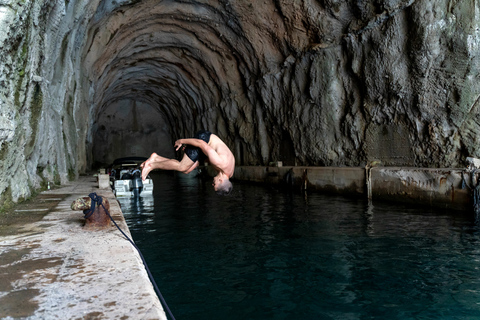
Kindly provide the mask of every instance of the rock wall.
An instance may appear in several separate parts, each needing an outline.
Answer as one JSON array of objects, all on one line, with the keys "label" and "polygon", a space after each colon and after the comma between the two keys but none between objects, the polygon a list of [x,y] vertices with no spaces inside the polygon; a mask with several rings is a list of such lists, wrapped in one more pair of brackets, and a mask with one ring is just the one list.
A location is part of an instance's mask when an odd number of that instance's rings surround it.
[{"label": "rock wall", "polygon": [[474,0],[405,0],[367,1],[305,0],[227,1],[71,1],[14,0],[0,3],[0,148],[0,190],[4,201],[28,196],[45,181],[64,182],[89,169],[94,163],[111,161],[107,154],[94,151],[100,139],[106,150],[114,150],[118,143],[116,124],[107,117],[137,103],[160,124],[153,132],[141,123],[125,124],[124,132],[131,132],[139,142],[137,150],[168,151],[175,139],[192,135],[198,129],[207,128],[224,138],[236,155],[237,164],[263,164],[279,160],[289,164],[331,166],[362,166],[371,161],[380,161],[386,165],[403,165],[423,167],[463,167],[465,156],[480,157],[479,118],[480,4]]},{"label": "rock wall", "polygon": [[87,26],[83,24],[88,3],[79,2],[67,9],[68,2],[30,1],[5,1],[0,4],[0,101],[0,168],[1,174],[0,179],[1,205],[6,203],[30,196],[33,191],[50,182],[59,184],[75,178],[86,166],[85,138],[87,133],[86,121],[90,113],[80,81],[82,73],[79,56],[74,54],[82,44]]}]

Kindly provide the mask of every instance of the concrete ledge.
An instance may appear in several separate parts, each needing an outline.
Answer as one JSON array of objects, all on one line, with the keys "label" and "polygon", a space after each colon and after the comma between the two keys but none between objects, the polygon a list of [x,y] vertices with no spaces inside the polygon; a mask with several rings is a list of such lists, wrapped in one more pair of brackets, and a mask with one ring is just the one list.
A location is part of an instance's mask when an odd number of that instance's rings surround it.
[{"label": "concrete ledge", "polygon": [[[361,168],[344,167],[346,168],[328,167],[273,167],[251,166],[243,166],[235,168],[233,179],[278,185],[300,190],[311,190],[344,194],[350,194],[361,195],[365,193],[365,170]],[[207,167],[209,171],[214,168]],[[216,173],[212,170],[210,175]]]},{"label": "concrete ledge", "polygon": [[[235,168],[233,179],[237,180],[276,185],[296,190],[302,190],[341,194],[344,195],[365,197],[366,199],[413,203],[458,210],[473,210],[471,189],[462,188],[462,169],[443,168],[439,169],[403,167],[375,167],[371,168],[351,167],[276,167],[254,166],[240,166]],[[217,174],[212,167],[207,165],[206,169],[209,175]]]},{"label": "concrete ledge", "polygon": [[440,207],[461,210],[473,210],[470,190],[468,188],[462,189],[462,169],[441,169],[389,167],[389,168],[376,167],[371,169],[371,177],[372,199],[378,199],[403,202],[424,204],[436,207]]},{"label": "concrete ledge", "polygon": [[[109,200],[111,215],[126,234],[130,235],[118,202],[110,190],[100,190],[95,177],[83,177],[69,185],[40,194],[37,198],[59,202],[39,221],[20,225],[14,235],[0,236],[0,318],[57,319],[166,319],[165,314],[140,258],[136,250],[113,225],[107,229],[90,231],[83,228],[84,219],[82,211],[74,211],[70,209],[71,201],[94,192]],[[32,216],[39,208],[30,207]],[[42,205],[39,199],[38,206]]]}]

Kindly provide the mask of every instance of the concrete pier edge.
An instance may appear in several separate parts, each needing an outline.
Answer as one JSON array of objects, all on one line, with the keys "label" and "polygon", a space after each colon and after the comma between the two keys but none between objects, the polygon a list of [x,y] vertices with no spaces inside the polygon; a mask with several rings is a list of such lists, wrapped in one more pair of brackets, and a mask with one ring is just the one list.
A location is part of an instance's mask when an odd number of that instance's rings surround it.
[{"label": "concrete pier edge", "polygon": [[38,221],[11,227],[19,229],[13,234],[0,236],[0,319],[22,318],[29,319],[167,319],[164,311],[137,251],[113,224],[106,229],[90,230],[83,227],[85,219],[82,211],[73,211],[70,207],[73,200],[94,192],[110,202],[110,214],[122,230],[131,238],[130,233],[118,202],[110,189],[99,189],[97,179],[92,176],[84,176],[68,185],[56,189],[43,192],[38,196],[37,207],[30,207],[24,210],[17,210],[24,214],[36,214],[46,202],[57,201],[56,205]]}]

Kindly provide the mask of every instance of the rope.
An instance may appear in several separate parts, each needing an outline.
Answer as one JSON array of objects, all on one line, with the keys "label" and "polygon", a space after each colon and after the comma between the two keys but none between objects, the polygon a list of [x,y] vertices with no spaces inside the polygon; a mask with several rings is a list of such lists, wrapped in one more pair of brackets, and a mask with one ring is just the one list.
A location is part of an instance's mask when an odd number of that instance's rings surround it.
[{"label": "rope", "polygon": [[[99,206],[101,205],[104,209],[106,213],[117,228],[123,235],[133,246],[138,252],[141,258],[150,279],[154,286],[156,292],[161,301],[163,307],[167,310],[168,314],[172,320],[176,320],[172,313],[158,287],[154,279],[140,250],[136,245],[124,232],[117,224],[103,204],[102,202],[102,198],[95,193],[90,193],[89,196],[92,200],[91,209],[89,216],[93,213],[95,206],[96,202]],[[85,210],[84,213],[87,211],[89,210]]]},{"label": "rope", "polygon": [[87,209],[83,211],[84,213],[84,218],[86,219],[90,217],[94,212],[96,203],[98,203],[98,205],[102,205],[103,207],[102,203],[103,199],[95,193],[92,193],[88,196],[90,197],[92,201],[91,202],[90,210]]}]

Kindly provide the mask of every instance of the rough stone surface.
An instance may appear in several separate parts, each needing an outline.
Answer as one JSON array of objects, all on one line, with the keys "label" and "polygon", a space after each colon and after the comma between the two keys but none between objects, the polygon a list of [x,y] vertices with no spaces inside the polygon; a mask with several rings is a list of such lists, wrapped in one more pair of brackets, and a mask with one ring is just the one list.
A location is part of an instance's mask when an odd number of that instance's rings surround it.
[{"label": "rough stone surface", "polygon": [[[256,165],[276,161],[297,165],[362,166],[372,161],[380,161],[386,165],[429,167],[463,167],[466,156],[480,157],[480,87],[479,74],[480,52],[480,3],[472,0],[313,1],[309,0],[166,1],[107,1],[1,0],[0,5],[0,166],[0,192],[15,201],[28,195],[46,181],[64,182],[95,164],[112,161],[107,154],[95,150],[99,142],[114,154],[167,152],[175,139],[193,135],[196,130],[207,128],[222,137],[233,150],[239,165]],[[124,126],[108,117],[114,115],[126,120]]]}]

